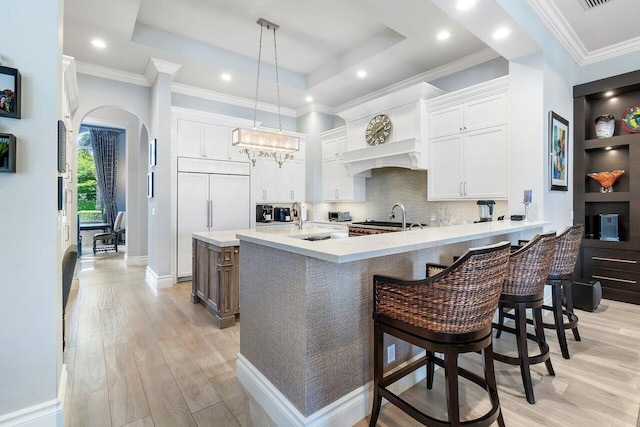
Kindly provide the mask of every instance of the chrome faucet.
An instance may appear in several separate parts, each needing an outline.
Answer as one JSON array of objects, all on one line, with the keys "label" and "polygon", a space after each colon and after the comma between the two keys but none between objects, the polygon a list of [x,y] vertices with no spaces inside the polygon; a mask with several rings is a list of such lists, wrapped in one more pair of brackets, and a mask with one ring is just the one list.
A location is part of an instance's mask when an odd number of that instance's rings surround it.
[{"label": "chrome faucet", "polygon": [[297,201],[292,204],[291,211],[292,218],[295,220],[295,224],[297,225],[298,229],[302,229],[303,227],[303,222],[301,214],[301,204]]},{"label": "chrome faucet", "polygon": [[394,211],[396,207],[400,208],[402,212],[402,230],[406,232],[406,211],[404,205],[401,203],[395,203],[392,208],[390,216],[390,220],[395,218]]}]

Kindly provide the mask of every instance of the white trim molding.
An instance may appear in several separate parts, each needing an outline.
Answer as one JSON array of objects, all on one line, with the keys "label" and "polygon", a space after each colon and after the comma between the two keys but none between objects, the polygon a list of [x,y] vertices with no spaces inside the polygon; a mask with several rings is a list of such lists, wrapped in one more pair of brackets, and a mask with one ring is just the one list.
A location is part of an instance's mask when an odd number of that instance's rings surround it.
[{"label": "white trim molding", "polygon": [[62,426],[63,420],[63,410],[64,406],[67,382],[67,366],[63,363],[60,376],[57,398],[16,411],[8,414],[0,415],[0,426],[40,427]]},{"label": "white trim molding", "polygon": [[590,51],[586,48],[560,10],[553,1],[545,0],[526,0],[531,8],[558,41],[571,55],[579,65],[585,65],[597,62],[640,50],[640,37],[638,37],[602,48]]},{"label": "white trim molding", "polygon": [[124,257],[126,267],[127,266],[147,266],[148,264],[148,256],[128,256],[126,253]]},{"label": "white trim molding", "polygon": [[149,85],[152,85],[156,78],[159,73],[169,74],[170,78],[172,79],[178,71],[182,68],[182,64],[177,64],[166,61],[151,57],[148,62],[145,71],[144,75]]},{"label": "white trim molding", "polygon": [[[323,408],[308,416],[304,416],[264,375],[241,354],[238,354],[236,369],[237,378],[245,388],[267,413],[274,423],[280,427],[318,426],[329,427],[342,427],[348,425],[353,425],[368,415],[371,409],[373,381],[358,388]],[[390,388],[394,393],[399,394],[413,386],[426,377],[426,369],[422,367],[393,384]],[[397,368],[398,369],[424,356],[424,352]],[[387,401],[383,398],[383,404]]]},{"label": "white trim molding", "polygon": [[171,287],[174,285],[174,279],[173,275],[158,276],[148,265],[146,271],[145,277],[145,281],[148,285],[154,289],[159,289]]},{"label": "white trim molding", "polygon": [[82,74],[89,75],[106,79],[142,86],[149,87],[150,85],[145,77],[142,75],[123,71],[80,61],[76,61],[76,69],[77,73]]}]

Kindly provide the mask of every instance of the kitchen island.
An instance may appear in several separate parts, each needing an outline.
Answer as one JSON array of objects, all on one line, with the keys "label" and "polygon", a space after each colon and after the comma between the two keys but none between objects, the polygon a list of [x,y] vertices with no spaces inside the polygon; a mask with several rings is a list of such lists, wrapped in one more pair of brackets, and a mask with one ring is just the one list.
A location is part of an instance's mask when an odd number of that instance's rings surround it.
[{"label": "kitchen island", "polygon": [[[506,240],[515,242],[542,231],[545,222],[525,222],[498,221],[382,234],[316,241],[303,240],[315,232],[303,229],[290,234],[274,229],[237,231],[242,255],[240,259],[240,299],[243,311],[240,351],[237,363],[237,376],[243,385],[270,415],[277,425],[352,425],[370,412],[369,392],[372,373],[373,324],[372,319],[372,278],[374,274],[384,274],[411,279],[424,278],[426,262],[450,264],[453,256],[462,254],[466,249]],[[388,340],[387,345],[395,343],[395,361],[386,364],[387,370],[418,356],[419,350],[404,343]],[[411,387],[425,374],[423,369],[397,383],[398,391]]]}]

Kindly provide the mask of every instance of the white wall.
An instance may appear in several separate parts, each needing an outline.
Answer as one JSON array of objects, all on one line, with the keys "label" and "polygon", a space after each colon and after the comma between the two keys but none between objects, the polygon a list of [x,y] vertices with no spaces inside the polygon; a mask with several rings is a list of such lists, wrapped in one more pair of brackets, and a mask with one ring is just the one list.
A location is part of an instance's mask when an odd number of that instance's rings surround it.
[{"label": "white wall", "polygon": [[22,75],[22,120],[0,118],[0,132],[14,134],[17,139],[17,174],[0,174],[0,200],[2,204],[0,227],[0,270],[2,274],[0,289],[0,391],[0,425],[13,412],[53,401],[53,409],[57,396],[62,363],[61,282],[61,255],[59,251],[61,236],[58,229],[61,218],[57,210],[57,120],[61,118],[61,33],[59,29],[62,13],[62,2],[53,0],[35,0],[27,2],[3,2],[3,32],[14,36],[3,43],[1,52],[7,66],[18,68]]}]

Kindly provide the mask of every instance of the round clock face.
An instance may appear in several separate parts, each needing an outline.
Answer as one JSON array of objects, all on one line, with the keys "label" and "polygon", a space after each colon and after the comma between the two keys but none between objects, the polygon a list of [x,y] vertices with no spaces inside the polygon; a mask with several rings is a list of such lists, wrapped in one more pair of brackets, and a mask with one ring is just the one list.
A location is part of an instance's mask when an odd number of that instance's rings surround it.
[{"label": "round clock face", "polygon": [[365,137],[368,144],[373,146],[381,144],[387,141],[391,130],[392,125],[388,115],[381,114],[374,117],[368,124],[366,128]]}]

